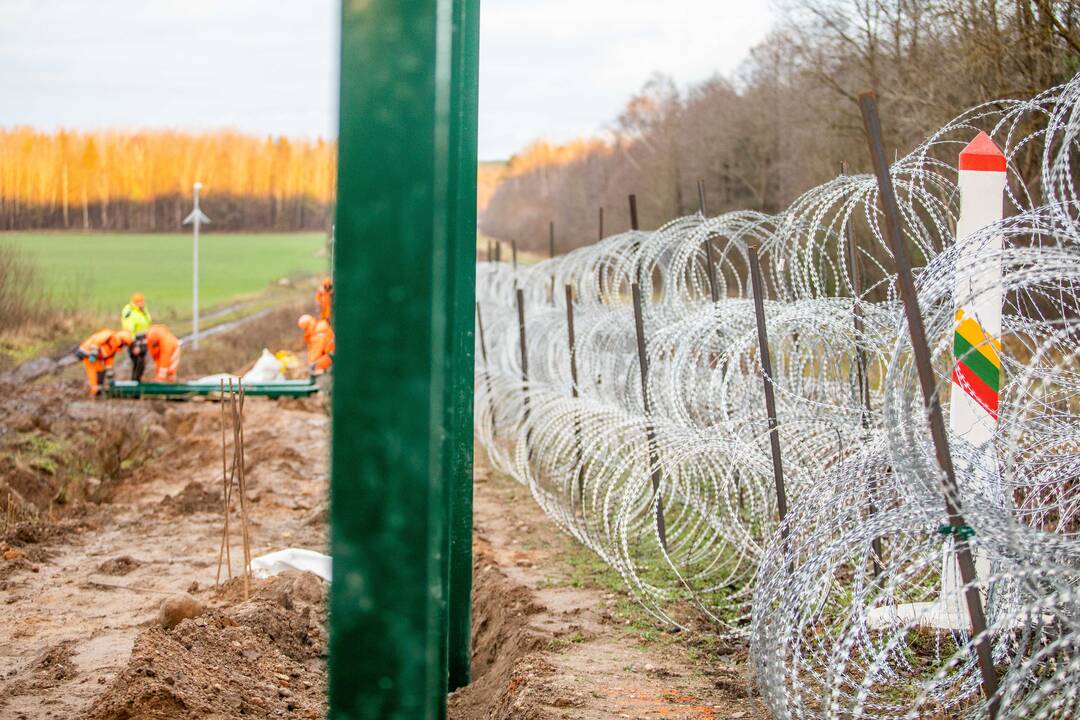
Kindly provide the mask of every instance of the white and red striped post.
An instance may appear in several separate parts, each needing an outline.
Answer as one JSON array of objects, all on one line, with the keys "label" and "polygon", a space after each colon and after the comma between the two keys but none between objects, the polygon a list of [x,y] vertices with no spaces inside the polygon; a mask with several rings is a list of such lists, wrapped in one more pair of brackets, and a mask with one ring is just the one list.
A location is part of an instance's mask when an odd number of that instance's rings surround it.
[{"label": "white and red striped post", "polygon": [[[978,497],[1000,506],[1006,502],[1000,483],[993,480],[996,476],[996,458],[993,441],[997,425],[1001,370],[1000,360],[1003,290],[1001,267],[1003,240],[1001,234],[975,242],[970,239],[973,234],[1003,218],[1003,192],[1006,186],[1006,158],[985,132],[980,132],[960,154],[959,183],[961,206],[956,231],[957,254],[955,295],[955,315],[949,417],[954,444],[970,446],[955,454],[957,478],[969,497]],[[949,538],[943,546],[941,605],[930,624],[947,628],[966,627],[968,614],[963,594],[963,584],[953,550],[954,540]],[[985,579],[992,571],[989,558],[975,551],[974,557],[977,576]]]},{"label": "white and red striped post", "polygon": [[[971,235],[1003,218],[1003,193],[1006,183],[1006,158],[988,135],[982,131],[959,154],[960,215],[956,230],[957,249],[952,382],[949,413],[952,442],[969,446],[954,455],[958,480],[968,496],[982,497],[993,503],[1006,503],[1000,483],[994,482],[996,457],[992,446],[997,424],[1000,383],[1000,345],[1003,291],[1001,269],[1002,235],[974,242]],[[951,538],[944,543],[941,570],[941,591],[938,601],[905,604],[872,610],[869,619],[872,627],[908,622],[941,629],[966,629],[971,626]],[[974,552],[977,577],[986,578],[991,570],[989,559]]]},{"label": "white and red striped post", "polygon": [[954,436],[976,447],[986,446],[992,439],[996,430],[1001,366],[999,358],[1003,291],[1001,273],[1002,236],[998,235],[986,242],[975,243],[967,241],[974,232],[1003,219],[1003,193],[1006,183],[1006,159],[987,134],[981,132],[960,154],[959,182],[961,206],[956,232],[958,250],[955,295],[957,305],[950,410],[950,426]]}]

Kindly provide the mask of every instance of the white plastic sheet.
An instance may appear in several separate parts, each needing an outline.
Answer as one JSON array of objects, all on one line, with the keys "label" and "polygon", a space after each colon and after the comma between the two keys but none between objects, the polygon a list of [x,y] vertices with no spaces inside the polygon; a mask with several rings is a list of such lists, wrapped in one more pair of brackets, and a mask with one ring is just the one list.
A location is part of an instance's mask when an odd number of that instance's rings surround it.
[{"label": "white plastic sheet", "polygon": [[332,575],[332,557],[310,550],[299,548],[289,548],[263,555],[252,559],[251,565],[254,575],[258,578],[264,579],[273,576],[290,569],[310,572],[330,583]]}]

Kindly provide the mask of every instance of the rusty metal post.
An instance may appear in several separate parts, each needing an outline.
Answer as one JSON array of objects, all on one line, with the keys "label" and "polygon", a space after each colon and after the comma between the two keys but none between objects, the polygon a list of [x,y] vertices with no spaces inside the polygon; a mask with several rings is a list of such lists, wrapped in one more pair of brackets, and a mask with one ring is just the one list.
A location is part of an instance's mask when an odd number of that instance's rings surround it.
[{"label": "rusty metal post", "polygon": [[635,282],[632,286],[635,326],[641,383],[646,420],[646,434],[651,480],[656,502],[656,522],[659,539],[662,546],[666,551],[666,530],[662,497],[660,491],[661,479],[658,453],[656,448],[655,433],[652,423],[651,399],[648,390],[648,362],[644,332],[642,299],[639,285]]},{"label": "rusty metal post", "polygon": [[489,371],[488,358],[480,304],[476,302],[477,325],[480,343],[481,353],[485,374],[485,383],[488,394],[491,420],[492,426],[492,434],[493,440],[497,440],[496,412],[493,398],[494,398]]},{"label": "rusty metal post", "polygon": [[[573,305],[573,285],[568,282],[565,286],[565,296],[567,319],[569,358],[572,384],[571,389],[572,397],[576,400],[579,396],[579,387]],[[583,504],[583,492],[584,458],[580,417],[576,411],[574,421],[578,471],[576,481],[571,488],[571,510],[576,514],[576,506],[574,502],[575,489],[578,498]]]},{"label": "rusty metal post", "polygon": [[[768,423],[774,480],[779,516],[781,524],[786,517],[787,511],[787,502],[783,471],[774,393],[774,383],[764,310],[764,287],[756,248],[748,249],[751,280],[754,298],[754,304],[760,359],[763,375],[763,385]],[[786,538],[786,531],[782,528],[782,537]]]},{"label": "rusty metal post", "polygon": [[598,240],[604,240],[604,210],[602,206],[598,210]]},{"label": "rusty metal post", "polygon": [[708,236],[705,241],[707,272],[710,288],[711,299],[714,304],[718,303],[720,299],[718,278],[716,273],[716,269],[713,245],[712,244],[712,236]]},{"label": "rusty metal post", "polygon": [[630,214],[631,228],[633,230],[639,230],[637,202],[635,193],[628,196]]},{"label": "rusty metal post", "polygon": [[[528,381],[528,357],[526,336],[525,309],[524,295],[523,291],[519,286],[516,290],[516,296],[519,324],[519,345],[521,364],[521,373],[523,392],[523,409],[522,422],[527,425],[530,415]],[[525,441],[527,454],[529,451],[530,432],[527,428]]]},{"label": "rusty metal post", "polygon": [[[555,226],[554,221],[549,221],[549,259],[554,259],[555,255]],[[555,285],[556,281],[554,271],[554,269],[550,278],[549,301],[553,307],[555,304]]]},{"label": "rusty metal post", "polygon": [[941,472],[941,486],[948,523],[954,529],[955,548],[971,625],[974,644],[989,716],[993,720],[997,716],[999,705],[997,694],[999,680],[993,661],[981,595],[976,585],[977,577],[973,556],[966,538],[955,530],[968,527],[962,512],[957,481],[950,451],[925,329],[913,277],[909,249],[900,229],[899,210],[883,146],[881,129],[875,94],[867,92],[858,97],[879,192],[879,202],[885,217],[885,234],[894,257],[900,294],[903,301],[912,346],[912,350],[937,461]]}]

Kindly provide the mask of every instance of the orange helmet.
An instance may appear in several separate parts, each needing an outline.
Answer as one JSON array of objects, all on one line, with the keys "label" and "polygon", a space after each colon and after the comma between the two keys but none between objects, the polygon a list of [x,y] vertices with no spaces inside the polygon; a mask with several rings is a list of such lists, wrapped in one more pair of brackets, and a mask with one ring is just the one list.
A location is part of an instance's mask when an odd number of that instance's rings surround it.
[{"label": "orange helmet", "polygon": [[315,319],[309,314],[304,314],[297,320],[297,326],[302,330],[307,331],[315,325]]},{"label": "orange helmet", "polygon": [[322,284],[323,288],[329,291],[332,289],[332,279],[328,276],[323,278]]},{"label": "orange helmet", "polygon": [[145,298],[142,292],[135,292],[131,297],[131,303],[141,308],[145,306]]}]

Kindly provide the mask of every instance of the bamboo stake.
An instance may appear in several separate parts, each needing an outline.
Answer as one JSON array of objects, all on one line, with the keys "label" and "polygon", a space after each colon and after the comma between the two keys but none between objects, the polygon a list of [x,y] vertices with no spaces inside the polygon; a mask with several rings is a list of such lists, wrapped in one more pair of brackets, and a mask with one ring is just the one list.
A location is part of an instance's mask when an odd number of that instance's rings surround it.
[{"label": "bamboo stake", "polygon": [[245,601],[250,595],[251,562],[252,558],[251,549],[249,524],[246,503],[246,471],[244,453],[243,413],[245,398],[245,391],[242,382],[239,386],[237,405],[237,430],[239,441],[238,463],[239,469],[239,487],[244,549],[244,567]]},{"label": "bamboo stake", "polygon": [[224,527],[220,545],[215,586],[219,585],[223,558],[228,558],[228,575],[231,580],[231,556],[228,539],[229,535],[229,481],[226,456],[227,456],[225,430],[225,382],[223,378],[220,382],[220,421],[222,452],[222,491],[224,518]]}]

